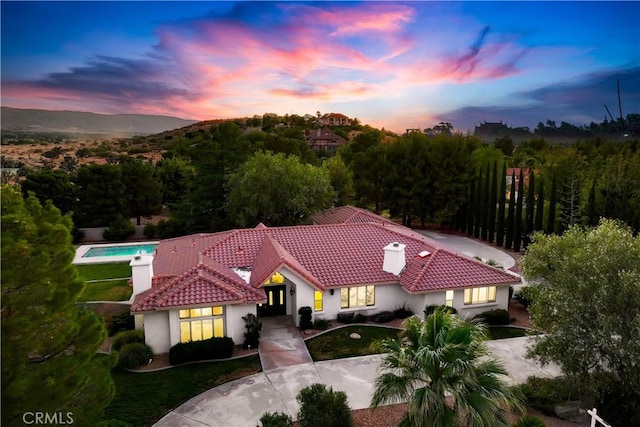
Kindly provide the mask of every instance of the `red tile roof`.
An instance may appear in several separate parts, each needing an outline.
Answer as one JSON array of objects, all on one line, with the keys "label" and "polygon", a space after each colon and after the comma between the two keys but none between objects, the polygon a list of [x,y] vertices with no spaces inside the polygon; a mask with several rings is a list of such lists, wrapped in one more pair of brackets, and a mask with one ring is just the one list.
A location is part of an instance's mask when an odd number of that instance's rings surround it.
[{"label": "red tile roof", "polygon": [[212,260],[204,260],[182,274],[171,279],[154,282],[152,288],[136,296],[131,308],[131,312],[147,312],[162,309],[211,305],[246,303],[259,303],[267,301],[263,289],[255,289],[248,285],[229,269]]},{"label": "red tile roof", "polygon": [[[175,277],[159,286],[136,297],[134,307],[139,310],[145,310],[154,305],[158,308],[167,308],[175,305],[232,302],[240,301],[239,294],[232,292],[233,286],[241,291],[247,288],[258,293],[245,296],[249,302],[265,296],[260,286],[276,271],[285,265],[318,290],[366,284],[400,283],[408,293],[419,293],[447,289],[519,283],[520,278],[466,256],[449,251],[430,239],[411,230],[364,210],[350,207],[332,209],[314,217],[315,222],[345,222],[321,225],[282,227],[261,227],[182,237],[163,241],[157,246],[154,261],[154,272],[159,276]],[[407,263],[405,270],[398,276],[383,271],[384,246],[396,241],[404,244]],[[249,268],[252,272],[248,286],[231,268]],[[424,257],[418,255],[425,251],[430,253]]]},{"label": "red tile roof", "polygon": [[350,206],[342,206],[340,207],[335,207],[313,215],[312,218],[314,224],[342,224],[365,223],[373,223],[395,225],[392,221],[375,214],[367,210]]}]

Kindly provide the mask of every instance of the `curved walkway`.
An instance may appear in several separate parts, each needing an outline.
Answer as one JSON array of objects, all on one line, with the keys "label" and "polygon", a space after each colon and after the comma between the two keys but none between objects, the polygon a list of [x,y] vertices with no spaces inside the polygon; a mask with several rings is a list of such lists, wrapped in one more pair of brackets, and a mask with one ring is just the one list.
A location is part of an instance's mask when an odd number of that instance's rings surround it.
[{"label": "curved walkway", "polygon": [[[229,382],[198,395],[172,411],[156,423],[157,427],[257,426],[260,418],[266,412],[286,412],[295,419],[299,408],[295,397],[301,389],[314,383],[322,383],[334,389],[343,391],[347,394],[350,407],[355,410],[369,407],[374,381],[378,374],[378,369],[382,354],[303,364],[278,368]],[[507,368],[510,383],[524,383],[528,376],[553,377],[561,373],[555,365],[543,368],[535,362],[525,358],[528,337],[522,337],[487,342],[494,354]]]}]

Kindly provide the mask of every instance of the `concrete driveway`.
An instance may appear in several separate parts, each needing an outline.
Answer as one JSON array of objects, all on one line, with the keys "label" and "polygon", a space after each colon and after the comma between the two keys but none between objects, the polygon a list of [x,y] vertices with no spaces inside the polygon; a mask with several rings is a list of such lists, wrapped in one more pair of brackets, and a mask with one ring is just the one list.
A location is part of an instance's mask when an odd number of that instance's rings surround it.
[{"label": "concrete driveway", "polygon": [[485,243],[463,236],[446,234],[428,230],[419,230],[415,229],[414,231],[419,233],[432,239],[441,245],[455,252],[464,254],[471,257],[479,256],[485,261],[492,260],[497,261],[506,271],[515,265],[515,259],[508,254]]},{"label": "concrete driveway", "polygon": [[[323,383],[347,394],[349,404],[352,409],[361,409],[369,406],[374,381],[377,376],[381,355],[373,355],[360,357],[289,366],[239,379],[214,388],[191,399],[162,418],[155,426],[180,427],[227,426],[232,427],[257,426],[260,418],[267,411],[275,411],[289,413],[295,420],[299,406],[295,398],[300,389],[314,383]],[[553,377],[561,374],[556,366],[542,368],[538,363],[524,358],[528,337],[521,337],[487,342],[495,357],[501,360],[509,373],[508,381],[512,383],[524,383],[528,376]]]}]

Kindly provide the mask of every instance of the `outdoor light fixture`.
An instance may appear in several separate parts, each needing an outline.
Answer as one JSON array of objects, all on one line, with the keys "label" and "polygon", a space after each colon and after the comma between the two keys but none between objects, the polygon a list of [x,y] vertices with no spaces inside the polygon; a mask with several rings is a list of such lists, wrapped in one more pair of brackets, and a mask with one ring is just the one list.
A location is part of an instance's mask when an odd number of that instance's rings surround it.
[{"label": "outdoor light fixture", "polygon": [[331,289],[330,292],[331,295],[334,295],[335,290],[333,289]]},{"label": "outdoor light fixture", "polygon": [[291,287],[290,290],[290,294],[292,297],[295,293],[295,291],[293,287]]}]

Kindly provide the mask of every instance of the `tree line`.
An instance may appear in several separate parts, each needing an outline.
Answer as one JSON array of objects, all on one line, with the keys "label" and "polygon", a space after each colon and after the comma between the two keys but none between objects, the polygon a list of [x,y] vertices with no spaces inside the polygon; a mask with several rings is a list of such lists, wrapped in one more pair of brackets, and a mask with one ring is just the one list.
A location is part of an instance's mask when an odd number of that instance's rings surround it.
[{"label": "tree line", "polygon": [[[572,224],[595,225],[600,217],[620,219],[637,231],[640,227],[640,157],[637,138],[618,142],[595,138],[562,146],[550,144],[540,137],[527,140],[515,147],[508,137],[497,138],[493,144],[484,144],[472,135],[412,132],[401,136],[358,124],[356,135],[332,157],[313,151],[303,139],[303,125],[274,126],[270,121],[265,129],[248,122],[228,121],[176,136],[162,138],[163,158],[154,164],[123,155],[109,164],[84,165],[72,170],[31,170],[22,184],[23,193],[34,192],[41,200],[50,199],[65,213],[70,212],[77,227],[109,226],[114,222],[156,214],[164,206],[171,213],[158,229],[160,237],[254,226],[260,222],[273,226],[298,224],[306,221],[315,212],[334,205],[354,204],[380,213],[385,212],[407,226],[445,226],[517,250],[528,243],[528,237],[533,230],[560,233]],[[509,168],[521,168],[514,174],[506,173]]]}]

